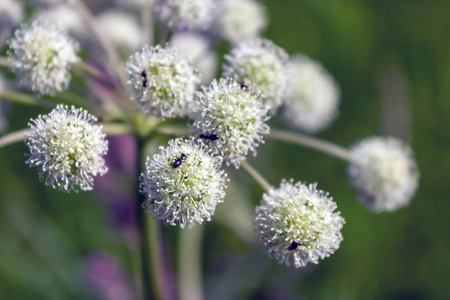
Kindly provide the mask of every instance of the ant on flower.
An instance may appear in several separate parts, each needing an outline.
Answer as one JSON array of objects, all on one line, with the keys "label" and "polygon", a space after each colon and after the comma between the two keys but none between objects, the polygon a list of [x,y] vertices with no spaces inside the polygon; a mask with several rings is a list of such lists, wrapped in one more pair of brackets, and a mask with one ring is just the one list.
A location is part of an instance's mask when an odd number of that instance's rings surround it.
[{"label": "ant on flower", "polygon": [[211,133],[207,132],[203,134],[203,133],[199,136],[201,139],[208,140],[208,145],[209,143],[209,142],[213,142],[213,143],[219,139],[220,137],[218,135],[214,134],[214,132],[221,124],[220,122],[216,127]]},{"label": "ant on flower", "polygon": [[175,169],[179,168],[182,164],[182,163],[186,162],[187,155],[183,153],[179,156],[181,157],[174,156],[173,160],[174,160],[173,164],[172,165],[173,169]]}]

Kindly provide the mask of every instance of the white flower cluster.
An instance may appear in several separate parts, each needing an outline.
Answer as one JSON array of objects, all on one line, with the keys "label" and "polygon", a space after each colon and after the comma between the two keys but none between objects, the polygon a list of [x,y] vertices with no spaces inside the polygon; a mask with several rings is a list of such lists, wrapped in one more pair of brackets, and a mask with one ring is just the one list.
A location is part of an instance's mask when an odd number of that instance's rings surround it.
[{"label": "white flower cluster", "polygon": [[14,0],[2,0],[0,3],[0,48],[2,48],[3,44],[8,37],[11,33],[13,28],[17,27],[23,20],[23,7],[20,1]]},{"label": "white flower cluster", "polygon": [[52,95],[67,88],[69,84],[71,77],[69,70],[71,64],[77,62],[79,59],[76,54],[79,45],[67,35],[61,31],[57,30],[55,26],[37,21],[33,23],[30,28],[25,26],[20,29],[16,30],[14,38],[9,41],[10,49],[8,53],[8,58],[12,65],[11,69],[16,73],[22,85],[42,94],[48,94]]},{"label": "white flower cluster", "polygon": [[266,105],[270,107],[271,111],[274,113],[282,103],[282,98],[286,84],[287,77],[285,73],[284,66],[288,58],[287,53],[282,49],[272,43],[271,41],[258,39],[258,40],[240,44],[240,45],[232,50],[230,54],[225,56],[227,64],[223,66],[224,70],[223,77],[235,77],[239,80],[247,84],[251,83],[261,90]]},{"label": "white flower cluster", "polygon": [[186,32],[184,33],[178,33],[173,35],[170,41],[170,45],[180,50],[185,56],[190,58],[193,62],[195,67],[199,70],[201,78],[201,84],[209,84],[214,77],[216,73],[218,65],[218,58],[215,52],[211,51],[210,47],[210,43],[208,39],[201,35],[193,33]]},{"label": "white flower cluster", "polygon": [[184,58],[176,48],[168,47],[162,48],[157,46],[152,48],[144,47],[142,51],[137,53],[131,57],[127,65],[127,70],[129,78],[128,82],[131,86],[133,90],[131,98],[135,106],[146,113],[150,113],[156,116],[167,117],[172,117],[185,116],[188,111],[192,110],[193,98],[197,85],[200,80],[198,72],[193,66],[190,60]]},{"label": "white flower cluster", "polygon": [[310,262],[318,264],[318,259],[328,257],[338,249],[343,238],[341,232],[345,220],[340,216],[340,212],[334,212],[337,208],[336,204],[328,194],[316,189],[316,184],[307,185],[297,182],[283,180],[279,189],[271,188],[268,194],[264,194],[261,205],[256,208],[256,225],[261,236],[262,241],[268,249],[270,255],[277,259],[279,263],[292,264],[296,267],[301,267]]},{"label": "white flower cluster", "polygon": [[378,213],[386,211],[391,212],[408,205],[415,193],[418,186],[419,174],[412,152],[409,146],[397,139],[390,137],[371,137],[363,140],[351,148],[351,152],[354,162],[349,165],[348,170],[350,181],[357,191],[358,199],[365,204],[373,211]]},{"label": "white flower cluster", "polygon": [[[233,164],[237,169],[250,151],[256,154],[256,147],[263,142],[262,135],[269,133],[269,126],[265,123],[269,118],[267,115],[268,109],[261,104],[259,93],[253,91],[252,86],[245,86],[229,78],[227,79],[221,79],[218,83],[215,79],[210,86],[197,93],[196,98],[198,110],[190,114],[190,117],[193,121],[192,126],[194,135],[204,139],[208,146],[217,150],[224,158],[227,165]],[[219,138],[215,140],[207,139],[212,134]]]},{"label": "white flower cluster", "polygon": [[44,181],[46,185],[66,192],[82,190],[82,191],[93,190],[93,177],[98,174],[103,175],[108,171],[102,156],[108,151],[108,142],[104,139],[106,135],[101,132],[101,126],[92,124],[98,120],[84,110],[73,107],[69,108],[63,105],[59,105],[47,115],[41,116],[36,119],[32,119],[29,125],[33,131],[26,134],[26,143],[30,151],[30,156],[26,162],[31,167],[37,167],[40,181]]},{"label": "white flower cluster", "polygon": [[135,51],[142,47],[142,33],[141,26],[134,15],[121,10],[117,10],[109,10],[104,12],[98,16],[97,21],[102,33],[109,37],[115,46],[124,52],[128,53],[131,51]]},{"label": "white flower cluster", "polygon": [[156,9],[162,22],[164,22],[169,28],[188,28],[192,29],[199,28],[207,28],[212,21],[213,18],[214,0],[158,0]]},{"label": "white flower cluster", "polygon": [[73,34],[78,37],[81,37],[85,35],[87,31],[84,24],[82,19],[77,10],[72,7],[68,5],[58,5],[44,10],[40,10],[36,15],[35,19],[43,22],[47,22],[55,25],[59,30]]},{"label": "white flower cluster", "polygon": [[257,38],[266,27],[268,23],[268,20],[265,7],[260,3],[254,0],[221,0],[219,8],[219,12],[217,22],[217,29],[222,38],[223,38],[234,44],[249,41]]},{"label": "white flower cluster", "polygon": [[284,102],[285,106],[282,113],[287,125],[293,127],[303,130],[310,133],[315,133],[328,127],[338,114],[338,110],[340,94],[339,88],[329,73],[323,68],[321,64],[303,55],[298,55],[290,59],[286,66],[286,74],[288,79],[284,97]]},{"label": "white flower cluster", "polygon": [[156,217],[171,225],[178,225],[182,228],[200,224],[205,220],[209,221],[215,210],[216,205],[224,200],[227,176],[225,172],[220,169],[222,162],[220,157],[212,156],[201,141],[177,139],[169,141],[167,148],[161,147],[161,153],[154,155],[152,159],[147,158],[146,171],[140,176],[140,192],[146,195],[149,199],[142,205]]}]

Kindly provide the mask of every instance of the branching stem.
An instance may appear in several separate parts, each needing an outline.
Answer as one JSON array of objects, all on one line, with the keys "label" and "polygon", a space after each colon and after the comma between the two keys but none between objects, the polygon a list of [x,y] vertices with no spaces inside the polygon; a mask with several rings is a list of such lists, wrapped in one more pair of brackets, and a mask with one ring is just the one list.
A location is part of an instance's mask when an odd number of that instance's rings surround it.
[{"label": "branching stem", "polygon": [[248,162],[245,161],[241,163],[241,165],[244,171],[266,192],[268,192],[270,189],[270,185],[261,174],[254,169]]}]

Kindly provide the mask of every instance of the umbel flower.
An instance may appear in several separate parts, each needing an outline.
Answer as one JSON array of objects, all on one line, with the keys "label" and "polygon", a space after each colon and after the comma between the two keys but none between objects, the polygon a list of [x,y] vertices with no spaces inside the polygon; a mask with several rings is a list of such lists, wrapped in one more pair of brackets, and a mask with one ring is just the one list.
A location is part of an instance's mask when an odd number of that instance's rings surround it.
[{"label": "umbel flower", "polygon": [[131,57],[127,65],[127,70],[129,78],[128,82],[133,89],[131,97],[132,101],[136,107],[144,112],[157,116],[166,117],[172,117],[185,116],[188,111],[192,109],[193,98],[196,87],[200,80],[197,70],[193,67],[192,62],[184,57],[176,48],[168,47],[162,48],[158,46],[150,48],[146,46],[142,51],[137,53]]},{"label": "umbel flower", "polygon": [[[269,118],[267,114],[268,108],[261,104],[259,92],[255,91],[252,86],[246,86],[236,82],[232,79],[221,79],[218,83],[215,79],[209,87],[204,87],[202,92],[197,93],[196,98],[198,110],[192,113],[190,117],[193,121],[191,125],[194,135],[204,139],[208,146],[216,149],[225,160],[227,165],[231,164],[238,168],[250,150],[256,156],[256,147],[263,142],[262,135],[269,133],[269,126],[265,123]],[[216,135],[218,138],[214,140],[204,138],[212,135]]]},{"label": "umbel flower", "polygon": [[287,125],[311,133],[315,133],[328,127],[338,114],[340,91],[332,76],[323,68],[321,64],[303,55],[297,55],[289,60],[286,66],[286,73],[288,79],[284,99],[284,107],[282,114]]},{"label": "umbel flower", "polygon": [[378,213],[386,211],[391,212],[408,205],[415,193],[418,186],[419,174],[412,152],[409,146],[397,139],[392,137],[371,137],[363,140],[352,147],[351,152],[354,162],[350,164],[347,171],[350,179],[350,183],[357,189],[358,200],[363,203],[371,210]]},{"label": "umbel flower", "polygon": [[82,190],[82,191],[93,190],[93,177],[98,174],[103,175],[108,171],[102,156],[108,151],[108,144],[101,130],[102,126],[92,124],[98,120],[85,110],[73,107],[69,108],[60,104],[47,115],[40,116],[36,119],[32,119],[29,125],[33,131],[26,134],[26,143],[30,151],[30,156],[26,162],[31,167],[37,167],[40,181],[44,181],[46,185],[66,192]]},{"label": "umbel flower", "polygon": [[214,5],[214,1],[212,0],[158,0],[156,9],[162,22],[164,22],[169,28],[189,28],[187,29],[203,28],[207,29],[212,20]]},{"label": "umbel flower", "polygon": [[11,33],[13,28],[14,28],[22,22],[23,18],[23,7],[20,1],[14,0],[2,0],[0,3],[0,49],[2,48],[3,44],[8,37]]},{"label": "umbel flower", "polygon": [[268,194],[263,194],[263,199],[260,206],[256,207],[256,225],[262,241],[270,253],[278,262],[297,267],[305,266],[309,262],[317,264],[320,258],[328,257],[338,249],[342,238],[341,230],[345,221],[340,215],[340,212],[334,212],[337,208],[336,204],[328,194],[316,188],[316,184],[306,185],[300,182],[294,183],[292,179],[289,181],[283,180],[279,189],[271,188]]},{"label": "umbel flower", "polygon": [[222,37],[232,43],[235,44],[252,40],[258,37],[266,27],[268,23],[265,7],[259,2],[252,0],[224,0],[220,2],[217,24],[217,30]]},{"label": "umbel flower", "polygon": [[8,53],[8,58],[12,65],[11,70],[16,73],[22,85],[42,94],[48,94],[52,95],[67,88],[71,78],[69,67],[80,59],[76,55],[79,45],[66,34],[56,29],[56,27],[47,23],[43,23],[39,21],[34,21],[30,27],[24,26],[20,29],[16,30],[15,35],[9,42],[10,49]]},{"label": "umbel flower", "polygon": [[247,84],[251,83],[260,89],[264,98],[264,102],[271,110],[274,113],[281,104],[287,78],[284,71],[284,66],[288,58],[287,52],[277,46],[270,41],[258,39],[257,40],[241,44],[232,50],[230,54],[225,56],[226,63],[224,66],[223,77],[236,77],[241,81]]},{"label": "umbel flower", "polygon": [[220,169],[222,162],[221,158],[210,153],[201,141],[197,142],[193,139],[184,140],[180,139],[170,140],[167,147],[161,147],[161,152],[146,160],[146,170],[140,177],[140,192],[149,198],[141,205],[156,217],[170,225],[178,225],[182,228],[200,224],[205,220],[209,221],[214,213],[217,204],[224,201],[227,175],[224,171]]}]

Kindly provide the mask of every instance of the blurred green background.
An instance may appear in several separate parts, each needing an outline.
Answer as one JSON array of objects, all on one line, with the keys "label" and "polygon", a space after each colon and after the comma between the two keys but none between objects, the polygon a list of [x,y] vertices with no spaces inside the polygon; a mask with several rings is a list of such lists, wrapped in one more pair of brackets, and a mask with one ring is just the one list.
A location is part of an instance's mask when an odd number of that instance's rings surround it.
[{"label": "blurred green background", "polygon": [[[354,192],[347,180],[345,163],[311,150],[271,141],[260,147],[258,157],[249,160],[272,184],[278,185],[283,178],[319,183],[319,187],[330,192],[346,220],[343,230],[344,240],[336,253],[318,264],[300,270],[281,266],[266,256],[251,226],[253,209],[260,200],[262,192],[246,175],[228,168],[232,178],[226,202],[218,206],[215,218],[204,226],[205,238],[203,249],[204,288],[207,299],[448,299],[450,292],[450,223],[449,219],[450,125],[450,38],[450,0],[419,1],[379,0],[368,1],[346,0],[265,0],[271,21],[265,36],[292,54],[302,52],[322,62],[340,85],[342,92],[340,115],[331,128],[317,136],[347,147],[368,135],[389,134],[411,141],[421,174],[420,187],[410,206],[394,213],[372,214],[356,201]],[[126,231],[113,224],[112,210],[107,201],[98,201],[95,193],[62,194],[40,184],[35,171],[24,165],[26,146],[21,143],[0,149],[0,299],[103,299],[86,281],[87,256],[93,253],[108,253],[131,279],[131,255],[124,242]],[[47,111],[13,105],[9,114],[10,130],[23,129],[30,118]],[[165,227],[167,251],[173,259],[172,265],[176,269],[176,228]],[[276,117],[270,121],[271,125],[282,127]],[[116,178],[117,182],[126,183],[126,179]],[[229,51],[224,45],[220,45],[221,51]]]}]

